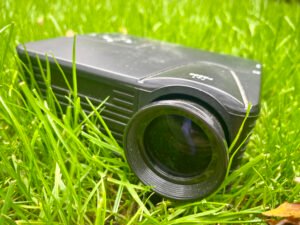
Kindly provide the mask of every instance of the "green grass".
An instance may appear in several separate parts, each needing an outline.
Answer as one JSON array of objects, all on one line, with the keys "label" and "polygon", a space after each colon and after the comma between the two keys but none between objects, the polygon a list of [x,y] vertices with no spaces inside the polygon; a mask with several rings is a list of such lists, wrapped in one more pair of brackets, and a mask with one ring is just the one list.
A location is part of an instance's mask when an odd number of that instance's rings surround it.
[{"label": "green grass", "polygon": [[[0,224],[213,224],[229,224],[262,223],[261,211],[274,207],[285,201],[294,202],[300,201],[300,184],[294,181],[294,177],[300,177],[300,26],[300,4],[296,1],[166,1],[137,1],[133,0],[121,1],[63,1],[5,0],[0,2]],[[70,95],[70,104],[74,105],[75,110],[70,109],[62,119],[56,115],[54,108],[55,99],[50,90],[46,102],[37,92],[30,90],[21,78],[21,74],[18,70],[15,50],[16,44],[65,35],[70,29],[78,34],[96,32],[122,32],[181,44],[192,47],[259,60],[263,63],[262,106],[261,113],[243,161],[240,168],[228,176],[224,184],[228,186],[227,190],[222,189],[213,195],[203,200],[190,203],[177,203],[166,200],[156,202],[151,199],[151,190],[140,183],[126,164],[122,149],[116,145],[114,140],[102,134],[98,129],[97,124],[104,125],[98,110],[102,106],[97,106],[91,115],[87,115],[80,109],[80,99]],[[79,117],[85,118],[80,122]],[[115,152],[121,153],[117,157]]]}]

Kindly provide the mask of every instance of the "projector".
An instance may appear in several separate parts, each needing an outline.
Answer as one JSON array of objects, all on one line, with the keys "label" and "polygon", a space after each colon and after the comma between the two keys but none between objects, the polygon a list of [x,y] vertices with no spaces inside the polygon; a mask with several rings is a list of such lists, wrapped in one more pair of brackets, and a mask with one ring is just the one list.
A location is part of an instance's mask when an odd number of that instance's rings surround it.
[{"label": "projector", "polygon": [[[43,94],[49,88],[42,76],[41,68],[46,71],[47,63],[51,72],[51,87],[61,105],[69,105],[67,97],[70,93],[67,83],[72,84],[72,65],[73,43],[76,39],[76,59],[77,88],[83,110],[88,112],[93,111],[85,99],[87,98],[96,106],[109,97],[100,113],[114,137],[123,148],[130,168],[144,184],[152,187],[153,191],[164,197],[175,200],[192,200],[201,199],[215,192],[221,185],[229,168],[229,159],[233,156],[233,168],[238,165],[248,142],[249,135],[259,114],[260,104],[261,72],[261,64],[255,61],[193,49],[174,44],[120,34],[90,34],[88,35],[78,35],[77,38],[63,37],[27,43],[17,47],[17,52],[24,65],[32,68],[33,74],[27,73],[28,81],[35,80]],[[229,153],[229,147],[236,138],[235,146]],[[243,130],[239,131],[245,119]]]}]

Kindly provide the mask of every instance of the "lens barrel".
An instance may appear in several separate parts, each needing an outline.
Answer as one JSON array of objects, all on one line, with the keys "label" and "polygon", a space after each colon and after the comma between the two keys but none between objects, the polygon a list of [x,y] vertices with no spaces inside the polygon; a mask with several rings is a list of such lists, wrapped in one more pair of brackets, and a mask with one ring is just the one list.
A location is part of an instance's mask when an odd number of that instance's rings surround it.
[{"label": "lens barrel", "polygon": [[203,198],[211,194],[220,186],[224,179],[226,173],[228,161],[228,155],[227,146],[224,133],[219,121],[212,113],[200,105],[195,103],[184,100],[161,100],[150,104],[139,110],[131,119],[125,131],[124,140],[125,153],[130,166],[135,173],[143,183],[152,187],[154,191],[163,196],[171,199],[180,200],[191,200]]}]

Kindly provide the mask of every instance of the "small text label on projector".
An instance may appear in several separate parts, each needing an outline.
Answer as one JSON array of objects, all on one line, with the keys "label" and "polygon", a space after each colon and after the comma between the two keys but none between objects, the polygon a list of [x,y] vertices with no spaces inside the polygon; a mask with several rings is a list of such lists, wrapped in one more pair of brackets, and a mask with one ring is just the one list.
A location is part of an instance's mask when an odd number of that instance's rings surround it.
[{"label": "small text label on projector", "polygon": [[214,78],[201,74],[193,73],[189,73],[189,74],[192,78],[193,79],[197,79],[203,81],[207,80],[212,81],[213,79]]}]

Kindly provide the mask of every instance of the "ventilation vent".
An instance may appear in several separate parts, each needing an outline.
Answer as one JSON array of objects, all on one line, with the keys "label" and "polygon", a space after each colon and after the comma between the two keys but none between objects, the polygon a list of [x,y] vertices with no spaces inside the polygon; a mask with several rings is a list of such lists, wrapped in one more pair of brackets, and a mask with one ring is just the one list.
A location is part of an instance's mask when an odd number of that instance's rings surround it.
[{"label": "ventilation vent", "polygon": [[[123,138],[123,134],[126,126],[135,111],[135,102],[136,98],[135,95],[134,90],[129,87],[128,86],[128,90],[124,89],[118,89],[111,87],[106,87],[111,89],[111,96],[106,96],[108,99],[100,110],[100,114],[106,123],[114,137],[121,145]],[[86,99],[87,97],[94,106],[94,107],[98,107],[102,102],[106,98],[98,99],[93,96],[89,96],[82,93],[77,93],[81,100],[81,105],[83,109],[86,113],[91,113],[92,109]],[[70,91],[66,88],[57,86],[52,83],[51,87],[59,103],[63,106],[70,105],[67,98],[70,94]],[[34,73],[36,81],[42,94],[46,96],[47,90],[50,88],[45,84],[44,79],[39,68],[34,66]],[[104,132],[104,128],[100,128],[101,131]]]}]

